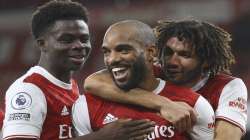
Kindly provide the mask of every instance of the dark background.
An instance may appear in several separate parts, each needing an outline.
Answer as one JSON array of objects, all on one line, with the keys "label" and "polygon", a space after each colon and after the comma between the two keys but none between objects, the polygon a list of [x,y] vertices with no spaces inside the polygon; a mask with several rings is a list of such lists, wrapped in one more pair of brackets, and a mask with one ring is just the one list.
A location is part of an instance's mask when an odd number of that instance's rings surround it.
[{"label": "dark background", "polygon": [[[140,20],[152,26],[156,25],[156,21],[164,19],[175,19],[192,18],[211,22],[225,29],[232,34],[233,41],[232,43],[233,49],[237,62],[233,67],[233,74],[238,77],[242,78],[246,84],[248,89],[250,89],[250,35],[250,0],[77,0],[89,8],[90,20],[90,30],[92,37],[92,44],[93,50],[91,55],[83,69],[76,74],[75,77],[82,86],[85,77],[94,72],[104,67],[100,47],[104,33],[108,26],[118,21],[126,19],[135,19]],[[0,0],[0,84],[0,104],[3,104],[4,94],[10,84],[17,78],[26,72],[29,68],[37,63],[39,56],[39,49],[35,46],[30,33],[30,21],[31,15],[35,8],[49,0]],[[250,137],[246,135],[245,139],[250,139]],[[247,126],[250,132],[249,122]],[[250,116],[250,112],[248,112],[248,119]]]}]

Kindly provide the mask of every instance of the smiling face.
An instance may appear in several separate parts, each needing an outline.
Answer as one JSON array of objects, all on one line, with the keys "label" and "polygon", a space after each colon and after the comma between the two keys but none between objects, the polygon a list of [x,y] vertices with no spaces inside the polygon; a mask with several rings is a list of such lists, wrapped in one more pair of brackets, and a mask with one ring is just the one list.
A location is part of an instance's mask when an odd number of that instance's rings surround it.
[{"label": "smiling face", "polygon": [[190,44],[184,41],[180,41],[177,37],[171,37],[171,38],[167,40],[165,47],[163,49],[163,54],[161,60],[163,63],[163,68],[166,79],[177,84],[180,84],[185,86],[190,85],[194,85],[199,79],[201,77],[202,69],[201,61],[195,53],[195,51]]},{"label": "smiling face", "polygon": [[88,25],[82,20],[59,20],[54,23],[54,25],[48,29],[47,33],[45,33],[44,38],[44,42],[41,47],[42,52],[42,56],[46,57],[47,62],[49,66],[55,69],[65,71],[78,70],[83,64],[86,60],[89,54],[91,49],[89,33]]},{"label": "smiling face", "polygon": [[113,79],[117,86],[125,90],[129,90],[129,89],[137,87],[143,80],[145,76],[147,67],[146,66],[145,61],[144,48],[143,43],[139,42],[141,41],[136,40],[136,36],[132,30],[131,28],[121,27],[117,27],[114,29],[108,30],[104,38],[102,48],[104,55],[104,61],[113,78]]}]

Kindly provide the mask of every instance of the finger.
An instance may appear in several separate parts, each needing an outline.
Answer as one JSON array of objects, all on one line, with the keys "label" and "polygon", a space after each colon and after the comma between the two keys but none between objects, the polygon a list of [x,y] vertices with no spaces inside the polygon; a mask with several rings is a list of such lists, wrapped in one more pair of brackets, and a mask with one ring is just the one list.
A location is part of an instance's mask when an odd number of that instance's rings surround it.
[{"label": "finger", "polygon": [[131,125],[126,127],[130,127],[131,132],[132,131],[136,131],[150,128],[154,128],[155,124],[155,122],[151,121],[149,122],[147,122],[136,125]]},{"label": "finger", "polygon": [[147,138],[149,136],[147,135],[141,135],[143,136],[133,137],[128,140],[143,140]]},{"label": "finger", "polygon": [[131,131],[131,132],[129,136],[132,137],[142,137],[151,133],[155,131],[153,130],[156,128],[152,127],[150,127],[148,128],[135,131]]},{"label": "finger", "polygon": [[190,111],[191,125],[193,126],[197,121],[198,113],[194,110],[193,109]]},{"label": "finger", "polygon": [[137,126],[143,124],[151,124],[152,126],[152,121],[151,121],[147,119],[142,119],[144,120],[133,120],[129,121],[126,123],[124,123],[124,126],[129,127]]},{"label": "finger", "polygon": [[191,115],[187,117],[186,120],[186,129],[183,129],[187,131],[191,130],[192,126],[192,124]]},{"label": "finger", "polygon": [[127,119],[118,119],[117,122],[124,123],[128,123],[133,119],[129,118],[125,118]]},{"label": "finger", "polygon": [[181,118],[180,121],[177,122],[175,127],[178,132],[182,132],[184,130],[182,129],[186,127],[186,123],[185,118]]}]

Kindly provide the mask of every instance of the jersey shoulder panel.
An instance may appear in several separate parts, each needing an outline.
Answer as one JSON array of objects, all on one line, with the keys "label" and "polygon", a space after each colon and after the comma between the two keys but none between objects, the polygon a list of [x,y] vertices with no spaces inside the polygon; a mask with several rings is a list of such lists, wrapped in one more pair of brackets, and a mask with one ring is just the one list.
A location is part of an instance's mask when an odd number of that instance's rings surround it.
[{"label": "jersey shoulder panel", "polygon": [[28,73],[23,76],[14,82],[7,91],[6,93],[5,102],[5,108],[6,112],[5,113],[5,117],[3,127],[3,137],[8,137],[17,136],[17,137],[25,135],[26,136],[32,136],[39,137],[42,127],[43,122],[45,118],[47,111],[47,103],[42,91],[35,85],[30,83],[24,83],[23,81],[28,75]]},{"label": "jersey shoulder panel", "polygon": [[90,123],[90,120],[88,106],[85,95],[81,95],[74,104],[72,108],[72,117],[75,130],[76,129],[78,136],[86,135],[87,134],[93,131],[92,130]]},{"label": "jersey shoulder panel", "polygon": [[212,140],[214,135],[214,123],[215,119],[214,112],[212,107],[204,97],[200,96],[197,101],[194,107],[194,108],[198,114],[197,121],[195,125],[193,127],[190,134],[191,134],[192,139],[203,140]]},{"label": "jersey shoulder panel", "polygon": [[236,78],[230,75],[224,74],[218,74],[213,77],[209,78],[206,84],[200,89],[197,92],[207,99],[212,106],[214,110],[216,110],[218,105],[220,95],[225,85],[234,79]]},{"label": "jersey shoulder panel", "polygon": [[200,95],[193,91],[192,89],[188,88],[175,85],[169,82],[166,82],[166,84],[164,88],[160,94],[161,95],[166,97],[172,100],[177,101],[182,101],[187,103],[188,104],[193,107],[195,104]]},{"label": "jersey shoulder panel", "polygon": [[216,118],[218,119],[222,119],[237,126],[245,133],[246,129],[247,117],[247,89],[244,83],[241,79],[237,78],[235,78],[235,79],[226,84],[222,91],[222,92],[219,99],[218,106],[216,110]]}]

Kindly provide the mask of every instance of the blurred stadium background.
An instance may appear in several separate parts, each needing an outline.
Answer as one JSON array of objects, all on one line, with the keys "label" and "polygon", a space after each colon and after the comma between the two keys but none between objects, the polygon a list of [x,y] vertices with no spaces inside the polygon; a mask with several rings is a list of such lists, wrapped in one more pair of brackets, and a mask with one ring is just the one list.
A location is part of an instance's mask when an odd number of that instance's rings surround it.
[{"label": "blurred stadium background", "polygon": [[[167,19],[176,19],[191,18],[208,21],[220,26],[232,34],[233,41],[232,43],[233,49],[237,62],[233,69],[233,74],[243,79],[250,91],[250,37],[250,0],[78,0],[88,8],[90,16],[90,25],[92,45],[93,50],[90,57],[82,70],[75,75],[81,86],[82,85],[86,76],[104,67],[100,47],[104,33],[108,26],[118,21],[126,19],[137,19],[149,24],[153,27],[158,20]],[[0,84],[0,104],[3,106],[4,94],[8,87],[15,79],[21,75],[31,66],[35,65],[39,57],[39,50],[35,45],[30,32],[30,21],[31,15],[35,8],[49,0],[0,0]],[[248,132],[244,139],[250,139],[250,110],[248,113]],[[248,101],[249,109],[250,107],[250,102]]]}]

